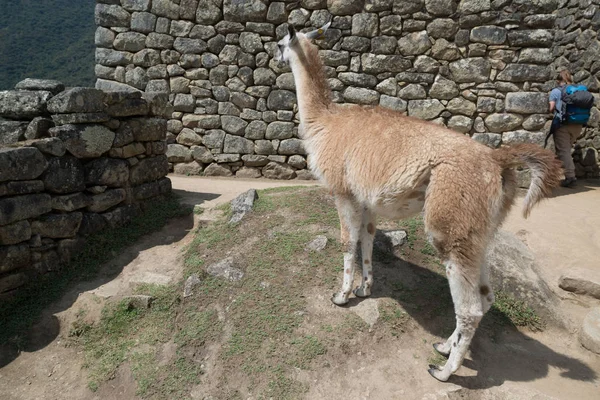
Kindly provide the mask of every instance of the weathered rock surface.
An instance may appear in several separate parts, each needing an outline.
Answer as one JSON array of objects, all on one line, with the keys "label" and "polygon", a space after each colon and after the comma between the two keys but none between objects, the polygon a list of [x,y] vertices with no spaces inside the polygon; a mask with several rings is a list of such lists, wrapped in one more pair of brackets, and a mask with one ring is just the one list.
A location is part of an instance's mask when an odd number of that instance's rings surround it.
[{"label": "weathered rock surface", "polygon": [[239,223],[244,217],[244,216],[252,210],[254,203],[258,198],[258,194],[255,189],[251,189],[235,198],[235,199],[231,201],[231,208],[232,216],[229,221],[230,224]]},{"label": "weathered rock surface", "polygon": [[587,315],[584,319],[579,338],[582,345],[589,350],[597,354],[600,354],[600,308],[593,308]]},{"label": "weathered rock surface", "polygon": [[317,237],[306,245],[305,248],[308,251],[312,251],[319,252],[325,249],[327,245],[328,241],[327,237],[323,235],[318,235]]},{"label": "weathered rock surface", "polygon": [[600,273],[596,270],[589,269],[585,270],[581,269],[568,269],[560,278],[558,284],[561,289],[578,294],[587,295],[595,298],[600,299]]},{"label": "weathered rock surface", "polygon": [[207,267],[207,273],[214,276],[226,279],[233,282],[238,281],[242,279],[244,275],[243,271],[235,267],[235,262],[234,264],[233,258],[227,258],[219,262],[211,265]]},{"label": "weathered rock surface", "polygon": [[34,148],[28,147],[10,148],[0,149],[0,182],[12,180],[27,180],[36,179],[44,172],[48,165],[47,161],[40,151]]}]

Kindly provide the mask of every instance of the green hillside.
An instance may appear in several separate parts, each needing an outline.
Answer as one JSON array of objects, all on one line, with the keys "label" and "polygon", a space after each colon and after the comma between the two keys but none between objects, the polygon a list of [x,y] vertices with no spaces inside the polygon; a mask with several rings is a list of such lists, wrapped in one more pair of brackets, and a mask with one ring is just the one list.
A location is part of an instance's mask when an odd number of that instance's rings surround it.
[{"label": "green hillside", "polygon": [[94,71],[94,34],[95,30],[94,15],[95,0],[0,0],[0,90],[12,88],[19,81],[27,77],[60,80],[68,86],[93,86],[95,82]]}]

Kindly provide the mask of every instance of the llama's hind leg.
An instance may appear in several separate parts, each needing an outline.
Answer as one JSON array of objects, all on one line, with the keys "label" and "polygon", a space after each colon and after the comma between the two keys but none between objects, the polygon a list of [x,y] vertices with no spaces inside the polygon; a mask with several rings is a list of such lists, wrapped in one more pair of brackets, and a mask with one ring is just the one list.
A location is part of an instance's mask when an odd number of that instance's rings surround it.
[{"label": "llama's hind leg", "polygon": [[482,304],[480,299],[479,286],[479,276],[472,275],[479,275],[477,270],[473,268],[469,269],[459,264],[452,262],[448,262],[446,268],[448,278],[455,309],[456,319],[456,330],[449,340],[451,349],[449,358],[444,367],[439,368],[433,366],[428,370],[432,376],[441,381],[447,381],[450,376],[459,369],[466,354],[476,330],[483,315]]},{"label": "llama's hind leg", "polygon": [[349,296],[352,290],[357,246],[360,232],[362,216],[362,209],[350,198],[340,198],[336,199],[339,214],[341,215],[346,224],[348,233],[348,240],[345,245],[344,258],[344,267],[343,282],[341,291],[332,297],[332,302],[337,305],[344,305],[348,302]]},{"label": "llama's hind leg", "polygon": [[368,210],[364,210],[363,215],[360,235],[362,259],[362,280],[361,285],[354,290],[354,294],[358,297],[367,297],[371,295],[371,290],[373,283],[372,260],[373,242],[376,230],[376,225],[374,216],[372,212]]}]

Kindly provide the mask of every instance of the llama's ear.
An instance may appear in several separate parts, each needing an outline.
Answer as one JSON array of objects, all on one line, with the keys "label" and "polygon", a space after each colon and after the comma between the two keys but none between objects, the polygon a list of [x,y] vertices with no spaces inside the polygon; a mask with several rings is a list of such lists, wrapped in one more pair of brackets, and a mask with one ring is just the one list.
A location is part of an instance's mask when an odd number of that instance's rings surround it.
[{"label": "llama's ear", "polygon": [[295,44],[297,41],[297,37],[295,28],[290,24],[288,24],[289,42],[290,45]]},{"label": "llama's ear", "polygon": [[322,37],[331,24],[331,21],[330,21],[320,28],[317,29],[312,31],[305,34],[308,39],[316,39]]}]

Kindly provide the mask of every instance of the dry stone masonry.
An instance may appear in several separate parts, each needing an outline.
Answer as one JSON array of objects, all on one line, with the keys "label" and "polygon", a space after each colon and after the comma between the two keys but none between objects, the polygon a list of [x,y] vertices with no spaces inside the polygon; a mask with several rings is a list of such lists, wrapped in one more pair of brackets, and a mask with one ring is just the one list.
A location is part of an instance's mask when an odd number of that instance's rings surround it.
[{"label": "dry stone masonry", "polygon": [[21,286],[36,275],[56,270],[81,248],[87,236],[108,227],[117,227],[142,212],[147,201],[170,192],[172,183],[166,177],[169,168],[166,153],[167,118],[173,112],[167,94],[132,92],[106,92],[93,88],[66,88],[60,82],[28,79],[17,84],[16,90],[0,91],[0,296]]},{"label": "dry stone masonry", "polygon": [[[231,0],[98,0],[96,11],[96,60],[97,88],[167,94],[174,110],[168,121],[168,166],[176,173],[287,179],[308,177],[306,153],[299,138],[294,81],[289,68],[275,61],[278,40],[286,34],[288,23],[303,31],[333,21],[323,40],[318,41],[335,101],[384,106],[454,129],[492,147],[519,142],[542,143],[549,126],[547,96],[558,68],[569,67],[577,80],[598,94],[600,71],[600,0],[305,0],[297,1]],[[599,112],[595,107],[590,124],[577,144],[575,156],[578,176],[598,176]]]}]

